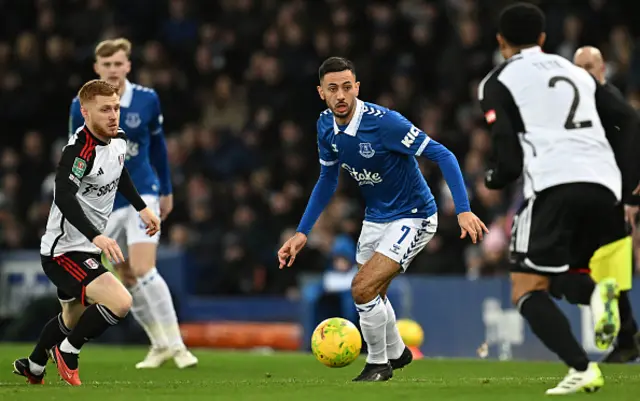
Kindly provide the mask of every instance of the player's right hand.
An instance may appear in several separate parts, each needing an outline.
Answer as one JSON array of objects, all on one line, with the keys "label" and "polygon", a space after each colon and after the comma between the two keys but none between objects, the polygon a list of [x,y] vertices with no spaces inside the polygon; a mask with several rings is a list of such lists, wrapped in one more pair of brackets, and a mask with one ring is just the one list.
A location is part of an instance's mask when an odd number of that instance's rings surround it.
[{"label": "player's right hand", "polygon": [[290,239],[285,242],[278,252],[279,268],[282,269],[286,266],[287,267],[291,267],[294,262],[296,257],[299,252],[305,245],[307,241],[307,237],[304,233],[297,232]]},{"label": "player's right hand", "polygon": [[101,249],[104,254],[110,262],[115,264],[124,262],[125,259],[119,246],[116,241],[106,236],[102,235],[98,235],[92,241],[94,245]]}]

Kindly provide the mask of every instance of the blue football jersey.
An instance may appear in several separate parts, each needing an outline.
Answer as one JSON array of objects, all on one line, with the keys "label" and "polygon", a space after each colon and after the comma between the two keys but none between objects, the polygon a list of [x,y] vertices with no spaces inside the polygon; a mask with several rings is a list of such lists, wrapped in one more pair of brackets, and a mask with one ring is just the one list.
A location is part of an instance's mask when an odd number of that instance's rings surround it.
[{"label": "blue football jersey", "polygon": [[[142,195],[160,195],[160,185],[158,177],[151,163],[150,156],[151,135],[163,135],[162,121],[163,117],[161,112],[159,98],[154,90],[126,81],[126,86],[120,101],[121,108],[120,127],[124,129],[128,138],[126,160],[125,164],[138,191]],[[69,129],[69,135],[73,135],[78,128],[83,126],[84,120],[81,114],[79,100],[76,96],[73,101],[71,107]],[[120,193],[115,198],[114,209],[122,208],[130,204]]]},{"label": "blue football jersey", "polygon": [[434,198],[420,170],[416,157],[421,155],[431,140],[428,136],[399,113],[380,106],[357,99],[356,109],[350,123],[345,126],[338,126],[331,111],[327,109],[320,116],[317,123],[319,156],[321,164],[329,166],[339,163],[359,185],[366,203],[365,220],[373,222],[382,223],[404,218],[425,218],[434,214],[437,210]]}]

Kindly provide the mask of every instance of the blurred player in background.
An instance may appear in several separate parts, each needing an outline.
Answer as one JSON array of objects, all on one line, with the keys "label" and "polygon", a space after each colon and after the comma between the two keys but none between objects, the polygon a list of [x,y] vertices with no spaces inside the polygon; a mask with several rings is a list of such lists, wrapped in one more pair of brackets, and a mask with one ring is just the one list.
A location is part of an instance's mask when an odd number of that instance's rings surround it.
[{"label": "blurred player in background", "polygon": [[[172,357],[179,368],[197,365],[197,358],[187,350],[183,342],[169,287],[156,268],[156,255],[160,232],[151,237],[146,236],[144,227],[134,209],[124,197],[118,195],[115,200],[114,211],[105,232],[119,243],[127,258],[126,262],[115,265],[116,271],[133,296],[132,314],[146,332],[151,342],[151,348],[145,359],[136,365],[137,368],[157,368]],[[100,42],[95,49],[95,71],[102,79],[119,88],[121,110],[120,123],[127,131],[128,136],[126,164],[133,180],[145,201],[162,219],[166,219],[173,207],[172,187],[162,124],[163,118],[158,97],[154,90],[131,83],[126,77],[131,68],[130,58],[131,44],[127,39],[121,38]],[[69,135],[73,135],[83,123],[79,102],[76,97],[71,106]]]},{"label": "blurred player in background", "polygon": [[[615,339],[620,325],[617,301],[618,287],[615,279],[607,278],[596,285],[589,276],[565,273],[587,269],[594,253],[606,240],[611,225],[619,222],[614,212],[621,199],[628,202],[638,181],[638,176],[629,147],[631,122],[616,98],[601,87],[594,77],[558,55],[544,53],[541,48],[545,41],[545,16],[539,8],[529,3],[517,3],[504,9],[500,15],[497,39],[505,60],[481,81],[478,90],[479,100],[492,134],[492,152],[485,180],[486,187],[500,190],[523,175],[525,202],[514,219],[510,250],[513,263],[511,271],[512,301],[538,338],[570,367],[568,374],[556,387],[547,390],[547,394],[559,395],[585,391],[595,391],[604,385],[604,379],[597,363],[593,363],[573,335],[568,320],[549,295],[552,278],[568,279],[566,298],[573,303],[590,305],[594,318],[595,343],[601,349],[607,349]],[[623,126],[616,138],[609,140],[605,128],[614,121]]]},{"label": "blurred player in background", "polygon": [[356,79],[355,69],[351,61],[338,57],[330,57],[320,67],[318,92],[329,108],[321,113],[317,123],[318,143],[321,173],[295,235],[282,246],[278,253],[280,268],[292,265],[297,255],[306,243],[308,235],[335,192],[341,166],[359,184],[366,203],[365,218],[358,243],[356,258],[359,269],[351,285],[352,296],[359,314],[362,334],[367,344],[368,353],[365,368],[353,381],[387,381],[393,376],[393,370],[401,368],[412,362],[412,354],[402,341],[396,323],[395,311],[385,294],[393,278],[406,271],[411,262],[435,235],[438,223],[435,200],[419,168],[416,157],[424,156],[438,164],[453,196],[462,238],[469,236],[475,244],[488,231],[483,222],[471,212],[464,180],[455,156],[445,147],[429,137],[399,113],[358,99],[360,83]]},{"label": "blurred player in background", "polygon": [[[625,215],[625,208],[621,203],[616,210],[618,217],[617,224],[611,226],[612,230],[605,239],[607,244],[601,247],[594,255],[590,262],[590,274],[597,283],[607,277],[615,277],[620,288],[619,304],[621,327],[615,347],[604,359],[603,362],[614,363],[624,363],[633,361],[640,357],[638,327],[634,317],[628,294],[632,287],[633,261],[632,238],[626,227],[625,220],[635,229],[638,206],[627,206]],[[588,71],[603,85],[604,89],[620,99],[620,103],[626,103],[623,96],[617,88],[605,80],[606,71],[605,64],[599,49],[589,46],[578,48],[574,56],[574,63]],[[635,110],[629,104],[626,111],[631,117],[636,116]],[[616,135],[620,127],[605,127],[605,130],[614,130],[610,135]],[[640,136],[638,118],[636,118],[635,136]]]},{"label": "blurred player in background", "polygon": [[78,362],[80,350],[86,342],[101,335],[111,326],[118,324],[129,312],[132,302],[131,294],[100,262],[101,251],[111,261],[122,262],[124,258],[116,241],[102,233],[112,212],[116,193],[122,194],[136,211],[147,236],[154,236],[160,230],[160,220],[138,193],[124,163],[127,146],[125,134],[119,127],[120,101],[117,87],[106,82],[95,80],[85,84],[79,92],[78,97],[86,124],[72,136],[64,149],[56,170],[54,203],[51,208],[40,248],[43,270],[55,286],[62,306],[62,312],[46,324],[31,355],[14,361],[14,373],[27,377],[30,384],[42,384],[49,351],[63,381],[75,386],[80,385]]}]

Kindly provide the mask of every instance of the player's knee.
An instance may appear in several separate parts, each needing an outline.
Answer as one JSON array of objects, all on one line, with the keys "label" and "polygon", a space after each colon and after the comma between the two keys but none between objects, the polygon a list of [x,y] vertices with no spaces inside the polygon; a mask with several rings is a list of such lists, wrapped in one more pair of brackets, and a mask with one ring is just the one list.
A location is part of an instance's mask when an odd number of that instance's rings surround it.
[{"label": "player's knee", "polygon": [[133,301],[130,293],[121,285],[114,287],[110,297],[104,302],[105,306],[109,308],[117,317],[124,318],[128,314],[132,306]]},{"label": "player's knee", "polygon": [[99,276],[86,286],[85,297],[95,303],[102,304],[113,312],[117,316],[123,318],[128,314],[132,304],[132,296],[122,283],[113,274],[106,273]]},{"label": "player's knee", "polygon": [[144,263],[146,264],[137,265],[134,267],[132,267],[132,271],[134,279],[135,280],[144,277],[151,271],[152,271],[155,266],[149,263]]},{"label": "player's knee", "polygon": [[513,305],[517,305],[524,296],[535,291],[549,291],[549,280],[547,277],[534,274],[520,273],[512,273],[511,277],[512,285],[511,300]]},{"label": "player's knee", "polygon": [[371,281],[366,278],[366,276],[360,274],[356,274],[352,283],[351,290],[353,300],[357,304],[365,304],[369,302],[375,298],[378,294],[377,288],[373,284]]},{"label": "player's knee", "polygon": [[129,261],[128,261],[132,274],[137,278],[145,277],[156,265],[156,256],[157,246],[153,243],[140,243],[138,244],[133,244],[129,246]]},{"label": "player's knee", "polygon": [[127,291],[123,291],[111,300],[107,306],[117,317],[124,318],[128,314],[131,308],[133,300],[131,294]]},{"label": "player's knee", "polygon": [[361,286],[352,286],[352,295],[353,299],[356,304],[365,304],[373,300],[378,294],[374,291],[368,289],[368,288]]}]

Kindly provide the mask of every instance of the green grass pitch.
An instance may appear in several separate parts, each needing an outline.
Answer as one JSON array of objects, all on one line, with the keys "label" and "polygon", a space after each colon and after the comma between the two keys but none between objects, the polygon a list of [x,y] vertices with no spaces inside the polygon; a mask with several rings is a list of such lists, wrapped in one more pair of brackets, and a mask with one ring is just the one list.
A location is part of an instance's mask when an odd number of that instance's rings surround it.
[{"label": "green grass pitch", "polygon": [[[104,347],[89,344],[83,351],[80,359],[82,387],[73,388],[60,381],[54,366],[49,363],[45,386],[29,386],[22,378],[11,373],[12,360],[29,354],[31,346],[19,344],[0,344],[0,400],[5,401],[103,401],[163,401],[167,400],[196,401],[204,400],[297,401],[360,400],[365,401],[386,400],[441,400],[508,401],[545,399],[544,391],[561,380],[567,369],[559,363],[537,363],[476,361],[466,360],[421,360],[396,373],[391,381],[384,383],[350,383],[365,361],[360,359],[347,368],[335,369],[324,367],[309,354],[279,353],[267,355],[248,352],[237,352],[198,350],[194,352],[201,360],[197,368],[180,371],[171,362],[157,370],[137,371],[133,365],[145,355],[147,349],[138,347]],[[601,367],[606,377],[605,387],[598,393],[569,396],[569,400],[634,400],[640,393],[640,365],[614,366],[606,365]]]}]

